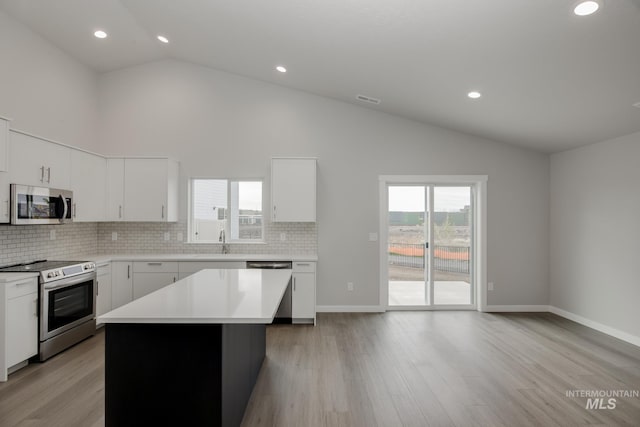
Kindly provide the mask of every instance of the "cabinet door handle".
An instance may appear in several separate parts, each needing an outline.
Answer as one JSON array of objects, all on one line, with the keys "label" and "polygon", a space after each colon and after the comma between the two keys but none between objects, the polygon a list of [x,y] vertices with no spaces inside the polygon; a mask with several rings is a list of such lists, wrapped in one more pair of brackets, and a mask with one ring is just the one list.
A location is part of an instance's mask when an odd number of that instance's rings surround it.
[{"label": "cabinet door handle", "polygon": [[276,214],[277,210],[276,211],[276,207],[274,204],[273,209],[273,220],[275,220],[277,216]]},{"label": "cabinet door handle", "polygon": [[15,283],[15,285],[16,287],[29,284],[33,283],[31,279],[24,281]]},{"label": "cabinet door handle", "polygon": [[297,266],[308,266],[311,264],[307,263],[296,263]]},{"label": "cabinet door handle", "polygon": [[176,278],[174,275],[173,280],[174,284],[176,282]]},{"label": "cabinet door handle", "polygon": [[166,206],[162,205],[162,211],[161,218],[164,219],[165,215],[165,207]]},{"label": "cabinet door handle", "polygon": [[50,183],[51,173],[51,169],[49,166],[47,169],[47,183]]},{"label": "cabinet door handle", "polygon": [[293,281],[293,290],[295,293],[296,289],[296,280],[294,276]]},{"label": "cabinet door handle", "polygon": [[77,207],[75,202],[73,205],[73,217],[76,218],[77,214]]},{"label": "cabinet door handle", "polygon": [[119,205],[119,219],[123,218],[122,217],[122,205]]},{"label": "cabinet door handle", "polygon": [[99,296],[99,282],[100,281],[96,280],[96,296]]},{"label": "cabinet door handle", "polygon": [[127,266],[127,279],[131,278],[130,277],[130,267],[132,266],[128,265]]},{"label": "cabinet door handle", "polygon": [[5,201],[6,205],[6,211],[5,216],[8,217],[9,217],[10,213],[10,209],[9,200],[7,200]]},{"label": "cabinet door handle", "polygon": [[38,300],[37,298],[33,301],[34,305],[34,309],[33,313],[34,317],[38,317]]},{"label": "cabinet door handle", "polygon": [[162,264],[162,262],[148,262],[147,265],[152,266],[161,266]]},{"label": "cabinet door handle", "polygon": [[43,182],[44,182],[44,173],[45,167],[43,166],[41,166],[41,176],[40,181]]}]

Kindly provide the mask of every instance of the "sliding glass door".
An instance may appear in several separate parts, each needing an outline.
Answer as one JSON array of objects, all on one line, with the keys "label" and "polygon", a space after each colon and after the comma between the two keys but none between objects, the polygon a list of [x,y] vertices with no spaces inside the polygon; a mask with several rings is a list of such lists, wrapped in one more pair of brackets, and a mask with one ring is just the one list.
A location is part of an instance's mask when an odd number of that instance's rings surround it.
[{"label": "sliding glass door", "polygon": [[406,185],[387,185],[387,246],[388,306],[402,308],[428,308],[436,306],[444,308],[474,308],[473,255],[473,187],[469,185],[434,185],[426,183]]},{"label": "sliding glass door", "polygon": [[388,272],[389,286],[388,305],[393,306],[424,306],[430,304],[430,294],[428,286],[428,256],[424,256],[428,249],[427,244],[430,230],[428,216],[429,187],[417,185],[413,186],[396,185],[388,187]]}]

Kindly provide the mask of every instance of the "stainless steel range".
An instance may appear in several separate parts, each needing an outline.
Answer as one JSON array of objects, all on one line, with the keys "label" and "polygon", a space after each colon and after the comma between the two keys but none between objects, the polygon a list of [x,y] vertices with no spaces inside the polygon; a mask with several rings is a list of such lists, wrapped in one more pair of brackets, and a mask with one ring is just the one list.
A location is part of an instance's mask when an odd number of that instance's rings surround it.
[{"label": "stainless steel range", "polygon": [[95,333],[96,297],[96,270],[95,263],[83,261],[46,261],[46,260],[0,268],[0,272],[39,272],[39,349],[38,360],[43,361]]}]

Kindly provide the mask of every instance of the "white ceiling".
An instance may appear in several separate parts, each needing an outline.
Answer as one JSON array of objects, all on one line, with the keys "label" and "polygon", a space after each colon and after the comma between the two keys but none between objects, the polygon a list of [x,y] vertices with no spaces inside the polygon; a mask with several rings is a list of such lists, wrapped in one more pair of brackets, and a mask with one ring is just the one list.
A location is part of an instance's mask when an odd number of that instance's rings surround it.
[{"label": "white ceiling", "polygon": [[[640,0],[605,0],[600,12],[585,18],[573,15],[574,0],[186,0],[0,0],[0,8],[96,71],[105,72],[163,58],[183,60],[376,109],[393,114],[551,153],[640,131],[640,109],[631,105],[640,102]],[[370,106],[354,99],[358,93],[383,100],[379,106]],[[108,38],[100,41],[91,35],[98,27],[110,33]],[[480,90],[484,97],[474,101],[465,97],[469,90]],[[154,36],[164,33],[171,43],[163,46]],[[290,71],[283,75],[273,70],[280,63]]]}]

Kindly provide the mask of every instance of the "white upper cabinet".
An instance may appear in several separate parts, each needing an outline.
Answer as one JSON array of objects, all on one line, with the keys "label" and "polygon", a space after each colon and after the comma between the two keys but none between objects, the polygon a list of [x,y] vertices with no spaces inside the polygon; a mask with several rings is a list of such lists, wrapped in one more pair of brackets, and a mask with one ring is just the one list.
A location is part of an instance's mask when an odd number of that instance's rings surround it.
[{"label": "white upper cabinet", "polygon": [[273,222],[316,222],[316,158],[273,158],[271,166],[271,214]]},{"label": "white upper cabinet", "polygon": [[106,213],[106,221],[124,221],[124,178],[125,158],[109,158],[107,161],[107,174]]},{"label": "white upper cabinet", "polygon": [[104,221],[106,218],[105,212],[106,206],[105,198],[106,186],[106,159],[100,156],[73,149],[71,151],[71,188],[73,195],[72,216],[74,221],[81,222],[91,222]]},{"label": "white upper cabinet", "polygon": [[9,123],[7,119],[0,118],[0,223],[10,223],[10,178],[8,173],[8,169]]},{"label": "white upper cabinet", "polygon": [[0,117],[0,171],[8,171],[8,163],[7,159],[8,155],[9,133],[9,121],[5,119]]},{"label": "white upper cabinet", "polygon": [[27,135],[14,131],[10,131],[10,145],[9,149],[10,179],[11,183],[63,189],[70,189],[70,148],[35,137]]},{"label": "white upper cabinet", "polygon": [[126,221],[138,221],[173,222],[178,220],[178,162],[169,159],[147,158],[125,158],[124,189],[124,217]]},{"label": "white upper cabinet", "polygon": [[0,223],[10,223],[10,189],[9,174],[6,172],[0,172]]}]

